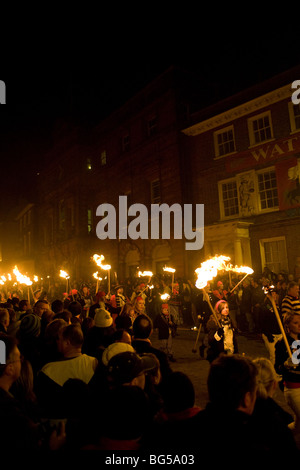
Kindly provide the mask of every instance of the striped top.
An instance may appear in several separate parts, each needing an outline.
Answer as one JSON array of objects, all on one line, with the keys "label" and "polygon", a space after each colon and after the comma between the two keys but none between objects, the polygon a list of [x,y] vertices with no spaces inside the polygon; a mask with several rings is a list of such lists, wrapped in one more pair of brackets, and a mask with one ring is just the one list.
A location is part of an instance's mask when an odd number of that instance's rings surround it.
[{"label": "striped top", "polygon": [[284,316],[285,313],[295,313],[300,314],[300,299],[287,294],[283,299],[281,306],[281,312]]}]

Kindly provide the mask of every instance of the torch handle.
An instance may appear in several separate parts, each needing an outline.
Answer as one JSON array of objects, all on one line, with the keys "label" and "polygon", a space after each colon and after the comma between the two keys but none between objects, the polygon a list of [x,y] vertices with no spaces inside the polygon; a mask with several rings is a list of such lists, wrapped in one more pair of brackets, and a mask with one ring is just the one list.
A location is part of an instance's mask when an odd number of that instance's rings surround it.
[{"label": "torch handle", "polygon": [[221,327],[221,325],[218,318],[216,313],[210,301],[209,296],[204,287],[203,289],[203,293],[206,300],[211,310],[216,322],[217,322],[218,327]]},{"label": "torch handle", "polygon": [[229,293],[230,294],[238,287],[249,274],[247,273],[234,287]]},{"label": "torch handle", "polygon": [[283,337],[287,350],[288,353],[290,358],[292,357],[292,354],[290,346],[288,342],[286,334],[282,324],[276,304],[271,294],[267,294],[267,295],[271,302],[276,318]]}]

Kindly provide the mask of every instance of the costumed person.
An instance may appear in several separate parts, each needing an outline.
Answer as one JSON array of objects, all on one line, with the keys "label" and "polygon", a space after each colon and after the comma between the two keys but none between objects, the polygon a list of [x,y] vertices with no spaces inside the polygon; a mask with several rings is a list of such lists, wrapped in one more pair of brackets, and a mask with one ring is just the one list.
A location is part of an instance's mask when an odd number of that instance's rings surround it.
[{"label": "costumed person", "polygon": [[[205,352],[208,346],[208,338],[207,323],[211,315],[211,311],[208,302],[204,298],[203,293],[200,289],[197,297],[197,301],[196,305],[197,311],[197,318],[199,322],[198,328],[202,328],[199,335],[199,353],[200,357],[205,358]],[[211,286],[209,282],[208,282],[206,287],[206,291],[208,295],[210,303],[212,301],[212,295]]]},{"label": "costumed person", "polygon": [[81,299],[84,303],[83,304],[83,308],[86,314],[85,316],[88,316],[89,309],[91,306],[93,302],[92,296],[91,296],[89,287],[85,284],[82,285],[81,294]]},{"label": "costumed person", "polygon": [[119,310],[120,308],[120,312],[122,311],[126,303],[126,298],[124,294],[124,286],[122,285],[118,285],[115,287],[116,295],[115,293],[116,306]]},{"label": "costumed person", "polygon": [[[273,307],[271,300],[266,295],[264,301],[264,302],[260,310],[260,314],[258,326],[267,350],[269,354],[269,359],[274,367],[275,361],[275,347],[277,342],[282,339],[282,335]],[[278,294],[274,289],[271,293],[280,316],[280,309],[278,303]]]},{"label": "costumed person", "polygon": [[[213,313],[207,323],[208,339],[208,344],[207,359],[210,363],[222,353],[231,354],[238,353],[237,334],[237,328],[229,314],[228,302],[221,300],[215,304],[215,309],[216,319]],[[219,324],[217,323],[216,318],[218,318]]]},{"label": "costumed person", "polygon": [[166,302],[161,305],[161,311],[159,315],[157,315],[154,321],[154,328],[158,328],[158,339],[160,343],[160,349],[167,354],[168,358],[171,362],[175,362],[176,360],[173,353],[173,338],[176,333],[176,324],[174,318],[171,313],[170,315],[169,306]]},{"label": "costumed person", "polygon": [[142,314],[146,313],[145,308],[145,301],[143,297],[139,296],[134,300],[134,308],[136,315]]},{"label": "costumed person", "polygon": [[213,306],[220,300],[227,300],[227,294],[228,294],[226,290],[224,290],[224,286],[222,281],[218,281],[217,283],[217,287],[216,289],[212,291],[212,294]]},{"label": "costumed person", "polygon": [[276,343],[275,350],[275,370],[282,378],[280,386],[281,390],[283,388],[285,400],[293,412],[295,423],[293,431],[295,439],[300,449],[300,356],[299,352],[300,338],[300,315],[291,312],[283,315],[283,326],[286,333],[286,339],[290,346],[292,354],[292,358],[289,357],[289,353],[287,350],[286,344],[283,338]]}]

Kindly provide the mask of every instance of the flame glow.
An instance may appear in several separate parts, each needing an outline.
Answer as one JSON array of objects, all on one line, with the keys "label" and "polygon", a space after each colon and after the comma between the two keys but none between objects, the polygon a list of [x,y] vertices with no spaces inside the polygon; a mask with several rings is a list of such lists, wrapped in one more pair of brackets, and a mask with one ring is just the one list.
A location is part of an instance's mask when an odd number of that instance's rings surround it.
[{"label": "flame glow", "polygon": [[162,300],[169,300],[170,299],[170,295],[166,293],[164,294],[163,294],[160,296]]},{"label": "flame glow", "polygon": [[111,266],[107,264],[108,265],[103,265],[102,262],[104,260],[104,256],[102,255],[100,255],[94,254],[92,258],[93,260],[101,269],[106,270],[110,270],[111,268]]},{"label": "flame glow", "polygon": [[102,278],[98,276],[98,271],[94,273],[93,272],[93,277],[98,280],[102,280]]},{"label": "flame glow", "polygon": [[15,275],[18,283],[19,282],[20,284],[24,284],[28,286],[32,285],[32,282],[28,276],[21,274],[16,265],[13,271],[13,272]]},{"label": "flame glow", "polygon": [[234,266],[229,263],[230,257],[219,255],[211,258],[201,263],[201,267],[196,269],[195,271],[198,275],[196,283],[196,287],[199,289],[203,289],[207,284],[211,280],[218,275],[218,271],[231,271],[239,273],[244,273],[247,275],[254,273],[253,269],[247,266]]},{"label": "flame glow", "polygon": [[145,277],[147,276],[152,277],[153,275],[154,274],[150,271],[145,271],[143,272],[139,271],[138,273],[138,277]]},{"label": "flame glow", "polygon": [[68,273],[63,270],[60,270],[60,277],[67,279],[71,278],[70,277]]},{"label": "flame glow", "polygon": [[167,272],[175,273],[176,270],[174,268],[168,267],[167,268],[166,266],[162,269]]}]

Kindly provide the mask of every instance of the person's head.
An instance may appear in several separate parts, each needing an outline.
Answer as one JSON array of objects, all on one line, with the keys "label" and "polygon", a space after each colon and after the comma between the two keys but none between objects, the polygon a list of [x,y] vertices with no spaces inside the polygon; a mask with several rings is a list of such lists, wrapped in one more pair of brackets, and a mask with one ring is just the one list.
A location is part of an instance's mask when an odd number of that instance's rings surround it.
[{"label": "person's head", "polygon": [[71,312],[73,316],[77,316],[81,315],[81,314],[83,310],[81,303],[77,301],[73,301],[68,305],[67,309]]},{"label": "person's head", "polygon": [[38,300],[34,305],[33,309],[33,313],[41,318],[42,316],[45,311],[49,310],[49,305],[48,301],[44,300]]},{"label": "person's head", "polygon": [[143,311],[144,313],[145,305],[145,301],[142,297],[138,296],[136,299],[135,306],[137,311],[142,313]]},{"label": "person's head", "polygon": [[163,303],[161,306],[161,311],[163,315],[169,315],[169,305],[167,303]]},{"label": "person's head", "polygon": [[69,354],[70,352],[75,351],[80,352],[81,350],[84,339],[83,333],[80,325],[74,324],[70,324],[60,329],[58,333],[58,350],[65,356]]},{"label": "person's head", "polygon": [[95,310],[94,322],[94,326],[98,328],[108,328],[112,326],[113,324],[113,319],[109,311],[101,307]]},{"label": "person's head", "polygon": [[151,423],[151,409],[149,399],[144,390],[136,386],[121,386],[111,389],[101,409],[101,413],[100,417],[102,425],[102,435],[107,439],[122,441],[122,440],[138,442],[145,432],[148,430]]},{"label": "person's head", "polygon": [[289,282],[287,292],[289,293],[287,294],[296,298],[298,298],[299,294],[299,284],[293,281],[291,282]]},{"label": "person's head", "polygon": [[186,410],[193,407],[195,402],[195,392],[193,384],[190,379],[185,373],[179,371],[175,371],[170,374],[167,377],[162,383],[161,390],[162,397],[164,402],[164,410],[168,413],[174,413]]},{"label": "person's head", "polygon": [[[8,391],[14,382],[19,378],[21,371],[21,355],[19,350],[17,346],[17,340],[14,338],[4,333],[0,333],[0,342],[1,351],[0,374],[0,387],[7,391]],[[5,356],[5,360],[2,362],[2,352]]]},{"label": "person's head", "polygon": [[152,356],[146,354],[141,357],[137,353],[128,351],[129,352],[124,352],[114,355],[109,361],[107,367],[109,381],[113,386],[128,385],[138,386],[144,390],[145,384],[145,374],[146,372],[155,368],[156,364]]},{"label": "person's head", "polygon": [[240,410],[248,414],[252,414],[255,405],[257,384],[257,370],[255,364],[247,357],[236,354],[229,355],[221,354],[218,358],[213,361],[210,367],[207,381],[207,385],[210,402],[220,409],[231,411]]},{"label": "person's head", "polygon": [[223,282],[222,281],[218,281],[217,285],[217,289],[220,291],[222,291],[224,286],[223,287]]},{"label": "person's head", "polygon": [[20,323],[18,334],[18,338],[19,337],[21,341],[30,341],[34,338],[38,337],[40,335],[41,327],[41,318],[38,316],[32,313],[28,314],[26,314],[22,319]]},{"label": "person's head", "polygon": [[0,324],[2,324],[6,332],[10,322],[10,318],[9,311],[5,308],[0,308]]},{"label": "person's head", "polygon": [[297,337],[300,333],[300,315],[296,313],[292,312],[289,312],[283,315],[283,323],[286,333],[294,337]]},{"label": "person's head", "polygon": [[220,314],[224,316],[228,316],[229,314],[229,309],[227,301],[221,300],[217,302],[215,306],[215,311],[219,314]]},{"label": "person's head", "polygon": [[149,338],[153,330],[153,324],[151,319],[148,315],[144,314],[141,314],[136,317],[133,323],[132,330],[132,331],[134,338],[145,339]]},{"label": "person's head", "polygon": [[123,328],[119,328],[121,329],[117,329],[112,335],[112,341],[115,342],[119,342],[124,343],[131,344],[132,340],[131,341],[131,336],[127,330]]},{"label": "person's head", "polygon": [[31,307],[30,302],[28,300],[24,299],[22,299],[19,303],[19,307],[20,311],[26,311],[30,309]]},{"label": "person's head", "polygon": [[278,382],[278,377],[271,361],[267,358],[261,357],[262,358],[257,358],[253,360],[254,364],[255,364],[258,372],[257,379],[257,397],[264,398],[272,397],[276,389]]},{"label": "person's head", "polygon": [[58,313],[62,312],[64,310],[64,306],[63,301],[59,299],[55,299],[51,304],[51,309],[55,314]]},{"label": "person's head", "polygon": [[102,354],[102,362],[106,367],[112,358],[118,354],[126,352],[130,352],[134,353],[136,352],[132,345],[128,343],[118,342],[114,342],[105,348]]},{"label": "person's head", "polygon": [[44,336],[44,340],[46,344],[55,344],[59,339],[59,330],[62,328],[67,326],[68,324],[66,321],[60,318],[53,319],[46,327]]}]

